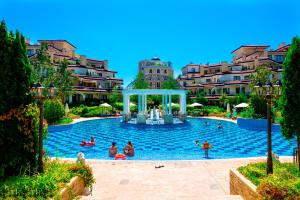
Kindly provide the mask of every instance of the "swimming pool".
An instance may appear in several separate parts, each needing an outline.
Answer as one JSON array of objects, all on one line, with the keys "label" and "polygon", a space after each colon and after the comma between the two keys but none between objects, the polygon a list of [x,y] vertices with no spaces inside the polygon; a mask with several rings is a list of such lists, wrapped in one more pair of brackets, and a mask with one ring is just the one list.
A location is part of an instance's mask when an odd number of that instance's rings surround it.
[{"label": "swimming pool", "polygon": [[[114,119],[103,119],[80,122],[76,124],[60,126],[49,126],[49,131],[48,136],[44,142],[45,149],[50,157],[57,157],[76,158],[78,152],[83,152],[86,158],[95,159],[111,160],[112,158],[108,157],[108,149],[113,141],[117,142],[118,152],[123,153],[123,149],[127,143],[128,140],[132,141],[135,148],[135,156],[127,159],[132,160],[195,160],[204,159],[204,152],[193,143],[197,138],[202,144],[206,139],[213,147],[208,154],[211,159],[252,157],[261,156],[266,156],[267,148],[267,135],[266,131],[260,131],[248,130],[239,128],[237,124],[231,122],[209,119],[189,118],[187,123],[172,125],[133,125],[120,123],[120,118]],[[281,156],[291,156],[294,147],[296,147],[296,140],[289,141],[284,139],[280,132],[272,132],[273,151]],[[88,141],[92,135],[96,140],[96,146],[92,147],[82,147],[78,144],[84,139]],[[223,129],[216,129],[218,122],[222,123]],[[209,122],[209,126],[204,125],[205,121]]]}]

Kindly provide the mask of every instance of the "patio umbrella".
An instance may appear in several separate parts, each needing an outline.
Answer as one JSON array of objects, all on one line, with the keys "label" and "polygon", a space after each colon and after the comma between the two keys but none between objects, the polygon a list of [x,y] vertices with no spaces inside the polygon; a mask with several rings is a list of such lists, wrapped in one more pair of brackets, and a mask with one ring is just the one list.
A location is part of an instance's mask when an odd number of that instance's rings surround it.
[{"label": "patio umbrella", "polygon": [[250,105],[246,103],[242,103],[237,105],[236,104],[235,108],[245,108],[249,106]]},{"label": "patio umbrella", "polygon": [[187,106],[192,107],[202,107],[203,105],[199,103],[194,103],[190,105]]},{"label": "patio umbrella", "polygon": [[69,112],[69,107],[67,102],[65,105],[65,113],[68,114]]},{"label": "patio umbrella", "polygon": [[227,113],[231,112],[230,111],[230,105],[231,104],[227,103]]},{"label": "patio umbrella", "polygon": [[100,106],[107,107],[113,107],[111,105],[107,103],[102,103],[104,104],[100,104]]},{"label": "patio umbrella", "polygon": [[99,105],[102,107],[102,114],[103,112],[103,106],[104,108],[113,107],[109,104],[107,103],[103,103]]}]

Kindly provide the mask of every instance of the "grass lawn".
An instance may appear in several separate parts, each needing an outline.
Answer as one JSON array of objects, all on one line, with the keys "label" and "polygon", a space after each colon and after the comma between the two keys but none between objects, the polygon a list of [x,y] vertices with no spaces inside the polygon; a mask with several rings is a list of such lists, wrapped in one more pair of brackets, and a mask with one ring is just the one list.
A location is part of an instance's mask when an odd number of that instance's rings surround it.
[{"label": "grass lawn", "polygon": [[73,163],[64,163],[56,161],[47,161],[45,164],[45,173],[31,176],[26,176],[26,175],[11,177],[3,181],[0,181],[0,199],[50,199],[48,198],[60,199],[58,195],[60,190],[68,183],[70,182],[71,178],[78,175],[82,177],[87,185],[91,185],[94,181],[93,176],[89,167],[85,165]]},{"label": "grass lawn", "polygon": [[257,163],[249,164],[245,166],[238,168],[238,171],[250,180],[254,184],[257,186],[258,193],[267,199],[300,199],[300,175],[299,170],[297,164],[289,163],[280,163],[275,161],[273,171],[275,172],[271,175],[267,175],[266,172],[267,165],[265,162],[261,163]]}]

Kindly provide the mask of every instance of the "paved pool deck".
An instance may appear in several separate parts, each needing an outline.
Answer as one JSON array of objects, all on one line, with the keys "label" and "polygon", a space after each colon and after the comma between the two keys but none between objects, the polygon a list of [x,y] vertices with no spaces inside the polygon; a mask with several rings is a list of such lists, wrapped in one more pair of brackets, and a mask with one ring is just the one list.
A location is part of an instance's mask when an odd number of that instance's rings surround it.
[{"label": "paved pool deck", "polygon": [[[188,200],[192,199],[211,200],[226,200],[243,199],[239,196],[233,196],[229,194],[229,169],[234,168],[253,162],[257,162],[266,160],[265,156],[257,158],[226,159],[214,160],[184,161],[114,161],[86,160],[92,167],[96,179],[96,183],[93,188],[92,196],[82,196],[81,199],[88,200],[123,200],[127,199],[136,200],[150,199],[157,200],[174,200],[181,199]],[[282,162],[292,162],[292,157],[280,157]],[[163,165],[163,167],[157,169],[155,166]]]}]

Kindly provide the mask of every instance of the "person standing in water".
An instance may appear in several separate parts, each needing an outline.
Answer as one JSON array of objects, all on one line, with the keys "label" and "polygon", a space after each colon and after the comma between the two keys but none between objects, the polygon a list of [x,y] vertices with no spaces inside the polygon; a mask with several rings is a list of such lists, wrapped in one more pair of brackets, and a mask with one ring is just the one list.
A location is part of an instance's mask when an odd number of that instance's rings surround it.
[{"label": "person standing in water", "polygon": [[110,157],[114,157],[117,153],[117,149],[116,142],[112,142],[112,145],[109,149],[109,155]]},{"label": "person standing in water", "polygon": [[134,156],[134,148],[131,142],[132,141],[128,141],[128,143],[124,149],[124,154],[128,156]]},{"label": "person standing in water", "polygon": [[201,145],[197,139],[195,142],[195,144],[203,149],[205,154],[205,158],[208,158],[208,152],[211,147],[213,147],[207,142],[209,141],[206,141]]}]

